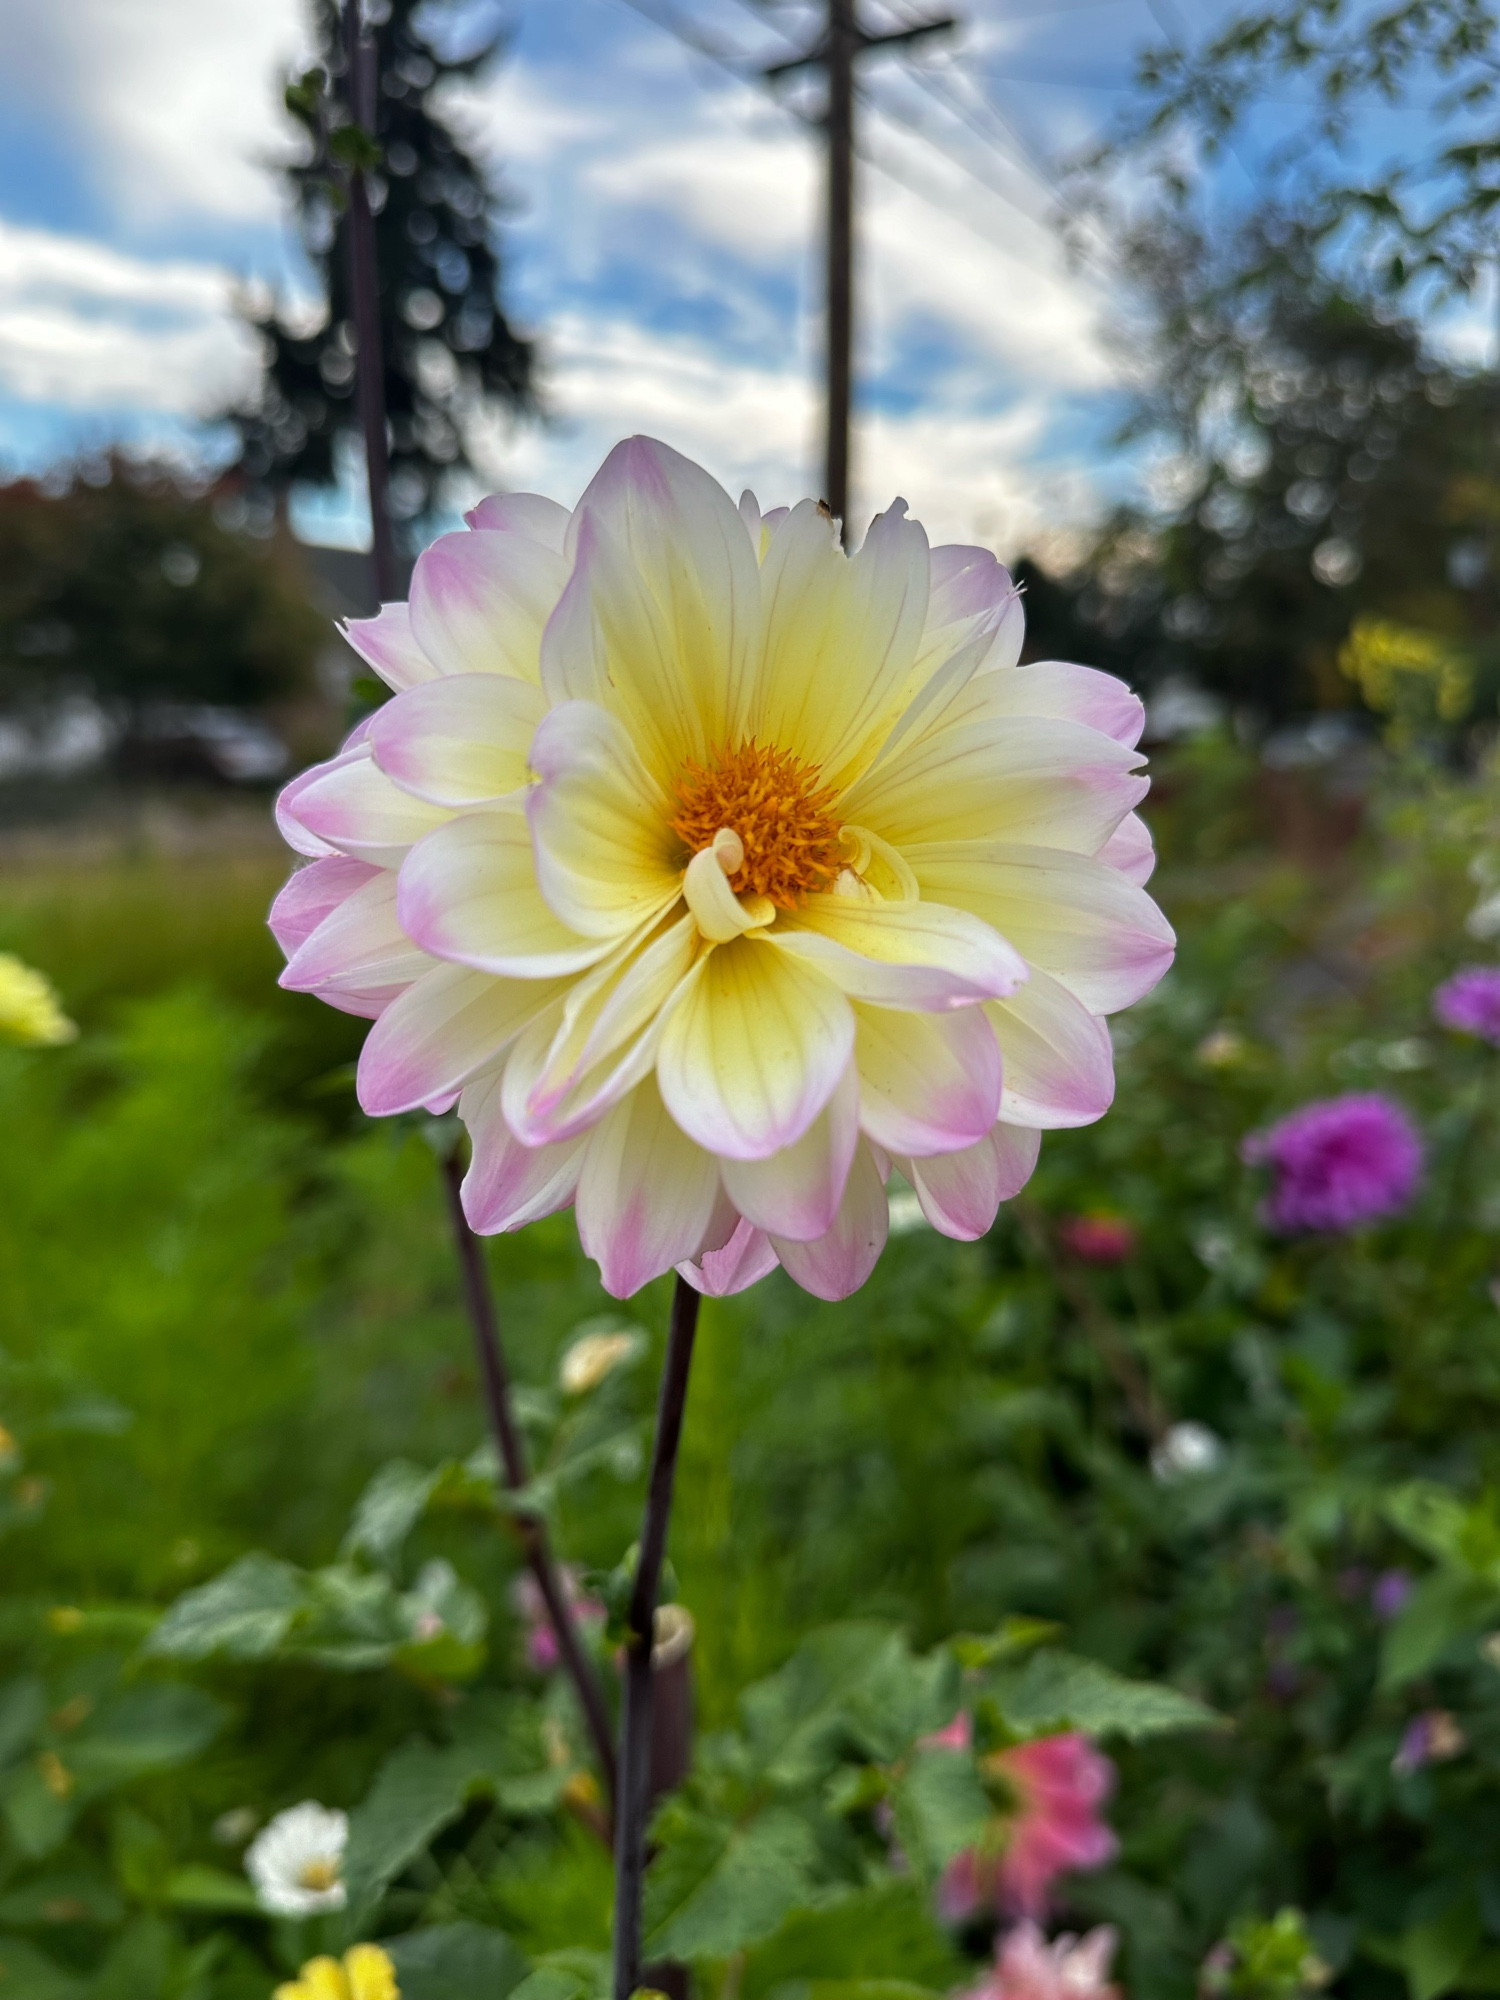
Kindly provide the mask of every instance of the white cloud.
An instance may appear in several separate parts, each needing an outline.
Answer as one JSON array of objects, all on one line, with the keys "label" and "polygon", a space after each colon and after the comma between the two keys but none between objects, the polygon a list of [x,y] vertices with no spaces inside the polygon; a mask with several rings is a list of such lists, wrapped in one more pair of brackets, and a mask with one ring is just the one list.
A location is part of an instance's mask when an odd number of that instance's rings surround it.
[{"label": "white cloud", "polygon": [[234,284],[228,272],[213,265],[183,261],[153,262],[125,255],[96,242],[0,223],[0,385],[19,398],[86,411],[130,407],[160,415],[192,417],[211,413],[254,381],[255,341],[234,313]]},{"label": "white cloud", "polygon": [[75,155],[120,215],[135,226],[159,224],[190,213],[241,221],[272,221],[278,212],[278,193],[264,162],[278,147],[278,76],[306,47],[302,0],[51,0],[8,0],[0,10],[0,70],[4,91],[34,114],[39,107],[72,137]]}]

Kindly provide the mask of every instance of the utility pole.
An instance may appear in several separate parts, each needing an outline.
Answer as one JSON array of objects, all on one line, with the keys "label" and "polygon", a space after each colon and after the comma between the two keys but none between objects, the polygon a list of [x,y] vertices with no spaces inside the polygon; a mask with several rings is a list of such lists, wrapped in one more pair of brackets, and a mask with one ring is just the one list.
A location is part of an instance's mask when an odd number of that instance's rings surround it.
[{"label": "utility pole", "polygon": [[849,448],[853,357],[854,267],[855,66],[858,56],[870,50],[911,43],[958,26],[956,17],[947,13],[891,31],[870,32],[860,24],[856,0],[827,0],[826,28],[817,43],[803,54],[768,67],[763,74],[773,83],[801,69],[816,67],[826,71],[827,91],[824,123],[827,147],[826,267],[825,288],[825,453],[824,498],[848,539]]},{"label": "utility pole", "polygon": [[[372,530],[372,556],[377,598],[383,602],[399,596],[401,584],[388,507],[389,471],[376,240],[364,168],[357,149],[351,160],[347,180],[347,219],[350,280],[356,344],[356,390],[364,443]],[[376,46],[364,31],[361,0],[345,0],[342,19],[348,108],[352,122],[373,146],[377,114]]]}]

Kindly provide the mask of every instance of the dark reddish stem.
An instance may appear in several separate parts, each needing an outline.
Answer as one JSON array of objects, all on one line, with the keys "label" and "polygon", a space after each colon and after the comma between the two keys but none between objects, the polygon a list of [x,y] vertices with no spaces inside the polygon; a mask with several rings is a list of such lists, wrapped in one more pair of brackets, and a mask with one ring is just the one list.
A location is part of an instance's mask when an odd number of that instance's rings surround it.
[{"label": "dark reddish stem", "polygon": [[[461,1196],[462,1169],[454,1153],[442,1165],[452,1228],[458,1253],[485,1399],[505,1483],[512,1492],[522,1492],[529,1480],[524,1441],[514,1418],[510,1385],[491,1287],[482,1248],[464,1213]],[[558,1645],[560,1658],[574,1685],[612,1803],[616,1795],[617,1777],[611,1721],[597,1677],[585,1650],[553,1557],[544,1522],[535,1515],[519,1514],[517,1525],[526,1559],[542,1597]]]},{"label": "dark reddish stem", "polygon": [[667,1349],[660,1386],[656,1430],[634,1583],[628,1611],[625,1684],[620,1746],[620,1774],[615,1827],[616,1881],[613,2000],[628,2000],[641,1981],[642,1920],[641,1911],[647,1814],[650,1806],[655,1612],[668,1531],[692,1354],[701,1295],[679,1276],[674,1295]]}]

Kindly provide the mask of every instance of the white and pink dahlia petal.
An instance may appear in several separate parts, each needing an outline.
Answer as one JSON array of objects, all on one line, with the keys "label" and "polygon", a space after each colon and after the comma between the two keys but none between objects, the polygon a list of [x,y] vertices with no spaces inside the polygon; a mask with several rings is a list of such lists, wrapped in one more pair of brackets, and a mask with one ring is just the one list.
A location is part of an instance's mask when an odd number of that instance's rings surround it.
[{"label": "white and pink dahlia petal", "polygon": [[464,515],[470,529],[526,536],[562,556],[570,518],[569,510],[549,498],[525,492],[490,494]]},{"label": "white and pink dahlia petal", "polygon": [[858,1006],[855,1053],[859,1084],[859,1119],[864,1132],[893,1155],[951,1153],[973,1144],[990,1130],[999,1115],[1002,1090],[1002,1063],[994,1031],[982,1008],[965,1008],[941,1015]]},{"label": "white and pink dahlia petal", "polygon": [[959,1152],[899,1159],[897,1165],[916,1193],[926,1220],[944,1235],[970,1242],[984,1235],[993,1224],[1000,1205],[1020,1191],[1034,1170],[1040,1150],[1040,1131],[997,1123],[984,1138]]},{"label": "white and pink dahlia petal", "polygon": [[1019,658],[1024,634],[1024,612],[1021,594],[1007,571],[987,549],[961,545],[938,545],[931,550],[931,594],[927,621],[929,633],[935,635],[957,625],[978,625],[987,640],[977,671],[1014,667]]},{"label": "white and pink dahlia petal", "polygon": [[1104,733],[1128,749],[1136,747],[1145,724],[1144,704],[1123,681],[1099,670],[1067,662],[1044,661],[1016,668],[991,690],[1001,712],[1024,716],[1071,720]]},{"label": "white and pink dahlia petal", "polygon": [[279,793],[275,803],[274,814],[280,835],[295,852],[309,858],[322,859],[335,855],[338,850],[303,822],[300,802],[327,777],[352,761],[368,759],[368,749],[360,746],[346,747],[337,756],[309,767],[288,782]]},{"label": "white and pink dahlia petal", "polygon": [[978,917],[933,901],[886,903],[836,895],[815,895],[767,935],[769,944],[782,955],[814,968],[853,1000],[915,1011],[941,1012],[1012,993],[1027,977],[1026,962],[1005,938]]},{"label": "white and pink dahlia petal", "polygon": [[617,1104],[588,1135],[576,1202],[580,1240],[586,1253],[597,1262],[603,1287],[615,1297],[627,1297],[674,1266],[698,1254],[719,1206],[720,1189],[716,1163],[682,1133],[669,1115],[652,1081],[648,1079]]},{"label": "white and pink dahlia petal", "polygon": [[460,965],[440,964],[392,1002],[368,1035],[357,1068],[357,1094],[362,1108],[371,1116],[389,1115],[422,1107],[435,1098],[458,1089],[499,1057],[537,1014],[559,996],[561,981],[499,979]]},{"label": "white and pink dahlia petal", "polygon": [[395,877],[386,871],[372,871],[372,877],[338,902],[290,957],[279,981],[287,990],[375,997],[408,986],[432,968],[433,961],[413,943],[398,921]]},{"label": "white and pink dahlia petal", "polygon": [[1009,1123],[1046,1129],[1063,1129],[1094,1123],[1109,1108],[1114,1096],[1113,1052],[1107,1024],[1091,1013],[1058,981],[1035,969],[1030,981],[1007,1000],[991,1003],[988,1012],[1001,1049],[1004,1071],[1002,1117]]},{"label": "white and pink dahlia petal", "polygon": [[912,851],[912,865],[923,894],[968,910],[1000,931],[1031,965],[1059,979],[1092,1013],[1109,1013],[1134,1003],[1155,985],[1171,963],[1176,943],[1172,928],[1148,894],[1097,859],[1022,842],[933,842]]},{"label": "white and pink dahlia petal", "polygon": [[529,779],[528,749],[546,710],[545,699],[536,685],[507,676],[486,674],[448,676],[409,690],[386,703],[370,721],[369,740],[376,763],[408,793],[434,804],[458,809],[522,795]]},{"label": "white and pink dahlia petal", "polygon": [[816,1296],[833,1302],[849,1296],[867,1280],[886,1242],[889,1223],[889,1206],[883,1179],[870,1148],[862,1142],[856,1150],[837,1217],[825,1235],[806,1243],[773,1236],[771,1242],[782,1265],[797,1284]]},{"label": "white and pink dahlia petal", "polygon": [[541,634],[568,581],[565,558],[529,536],[472,529],[441,536],[418,557],[412,576],[410,602],[411,631],[442,674],[494,673],[539,682]]},{"label": "white and pink dahlia petal", "polygon": [[432,679],[441,671],[418,642],[412,629],[408,603],[396,602],[383,605],[376,617],[346,620],[340,628],[351,647],[394,690],[401,691]]},{"label": "white and pink dahlia petal", "polygon": [[329,855],[296,870],[275,898],[268,916],[268,925],[285,956],[289,958],[337,906],[381,872],[372,865],[340,855]]},{"label": "white and pink dahlia petal", "polygon": [[694,967],[665,1027],[659,1051],[657,1072],[662,1095],[677,1124],[708,1150],[725,1158],[761,1160],[799,1141],[832,1097],[848,1065],[854,1038],[853,1010],[838,989],[814,969],[752,936],[716,947]]},{"label": "white and pink dahlia petal", "polygon": [[1138,813],[1132,812],[1126,816],[1095,856],[1097,860],[1116,870],[1135,886],[1144,886],[1154,871],[1156,859],[1151,833]]},{"label": "white and pink dahlia petal", "polygon": [[398,867],[410,846],[453,816],[449,810],[410,796],[378,767],[366,746],[321,767],[292,799],[282,795],[287,815],[327,850],[335,850],[382,867]]},{"label": "white and pink dahlia petal", "polygon": [[499,1072],[488,1074],[465,1087],[459,1098],[459,1112],[471,1136],[472,1158],[461,1189],[465,1214],[473,1230],[482,1234],[510,1232],[572,1203],[583,1164],[583,1141],[532,1147],[523,1146],[508,1129],[502,1113]]},{"label": "white and pink dahlia petal", "polygon": [[720,1170],[727,1195],[741,1215],[752,1224],[772,1234],[806,1242],[824,1236],[838,1214],[859,1134],[859,1089],[852,1065],[838,1084],[827,1105],[797,1142],[763,1160],[720,1160]]},{"label": "white and pink dahlia petal", "polygon": [[685,1261],[676,1267],[680,1275],[699,1292],[711,1297],[729,1296],[747,1289],[778,1266],[776,1252],[765,1233],[742,1218],[726,1244],[720,1249],[702,1253],[696,1261]]},{"label": "white and pink dahlia petal", "polygon": [[516,811],[468,813],[432,831],[408,853],[400,870],[397,903],[401,923],[411,938],[433,955],[497,975],[526,979],[550,979],[586,970],[612,949],[611,940],[581,937],[561,923],[543,899],[537,886],[530,834],[525,815]]}]

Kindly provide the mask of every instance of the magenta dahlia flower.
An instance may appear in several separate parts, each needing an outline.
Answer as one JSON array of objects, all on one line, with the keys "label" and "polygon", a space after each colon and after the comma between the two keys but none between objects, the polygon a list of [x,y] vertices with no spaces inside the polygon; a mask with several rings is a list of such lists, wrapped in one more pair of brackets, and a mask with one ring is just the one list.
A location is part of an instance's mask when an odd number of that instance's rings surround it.
[{"label": "magenta dahlia flower", "polygon": [[1246,1162],[1271,1166],[1273,1183],[1265,1207],[1266,1220],[1281,1233],[1346,1231],[1399,1211],[1413,1195],[1422,1168],[1422,1145],[1413,1124],[1399,1104],[1379,1093],[1353,1093],[1307,1104],[1265,1132],[1249,1136],[1241,1150]]},{"label": "magenta dahlia flower", "polygon": [[1440,1025],[1476,1036],[1495,1046],[1500,1046],[1500,967],[1472,967],[1463,969],[1437,988],[1433,996],[1433,1012]]},{"label": "magenta dahlia flower", "polygon": [[887,1236],[886,1177],[898,1166],[936,1229],[977,1238],[1033,1169],[1041,1130],[1097,1120],[1114,1091],[1106,1014],[1141,997],[1170,963],[1173,934],[1143,887],[1153,856],[1139,818],[1141,704],[1116,680],[1077,665],[1020,665],[1021,602],[1005,570],[983,549],[930,546],[898,501],[848,556],[816,503],[764,513],[661,444],[635,438],[614,450],[573,512],[530,494],[491,497],[417,559],[408,600],[348,626],[349,641],[396,692],[332,760],[293,780],[278,804],[284,835],[309,861],[277,899],[271,923],[289,958],[282,983],[374,1020],[357,1071],[360,1103],[375,1116],[456,1103],[473,1142],[462,1198],[476,1230],[506,1231],[570,1203],[607,1288],[621,1297],[674,1267],[711,1294],[741,1289],[779,1262],[810,1292],[841,1298],[865,1281]]},{"label": "magenta dahlia flower", "polygon": [[1045,1913],[1053,1883],[1063,1873],[1100,1867],[1113,1858],[1118,1842],[1100,1812],[1114,1784],[1114,1767],[1081,1732],[1066,1732],[1017,1745],[986,1759],[985,1770],[1004,1779],[1016,1795],[1016,1810],[1002,1828],[998,1841],[964,1851],[949,1865],[939,1889],[939,1907],[948,1922],[964,1922],[982,1910],[995,1910],[1035,1920]]}]

